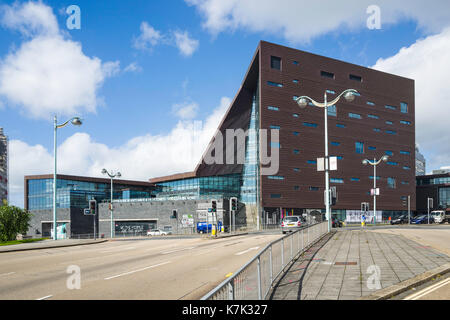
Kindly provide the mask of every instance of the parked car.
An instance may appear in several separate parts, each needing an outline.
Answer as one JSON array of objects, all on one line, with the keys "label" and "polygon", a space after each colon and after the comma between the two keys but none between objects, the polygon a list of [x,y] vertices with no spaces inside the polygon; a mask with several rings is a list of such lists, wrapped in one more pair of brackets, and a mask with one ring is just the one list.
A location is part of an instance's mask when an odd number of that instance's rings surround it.
[{"label": "parked car", "polygon": [[282,219],[281,225],[282,233],[285,234],[289,232],[295,231],[303,227],[304,223],[305,224],[301,216],[289,216]]},{"label": "parked car", "polygon": [[341,221],[334,217],[332,217],[332,227],[335,228],[342,227],[343,225],[342,221]]},{"label": "parked car", "polygon": [[169,234],[168,232],[158,229],[153,229],[155,230],[150,230],[147,232],[147,236],[164,236]]},{"label": "parked car", "polygon": [[[428,224],[428,215],[421,215],[416,218],[411,220],[411,224]],[[432,216],[430,214],[430,224],[435,222]]]},{"label": "parked car", "polygon": [[[409,221],[408,215],[403,215],[395,219],[392,219],[390,222],[391,225],[402,224],[407,224]],[[412,217],[411,220],[412,222]]]}]

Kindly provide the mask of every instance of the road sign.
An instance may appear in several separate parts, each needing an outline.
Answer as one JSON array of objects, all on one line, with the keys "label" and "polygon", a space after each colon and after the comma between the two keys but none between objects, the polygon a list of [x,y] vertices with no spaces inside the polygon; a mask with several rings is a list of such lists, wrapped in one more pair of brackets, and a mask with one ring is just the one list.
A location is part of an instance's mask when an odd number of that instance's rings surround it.
[{"label": "road sign", "polygon": [[[325,171],[326,163],[325,158],[317,158],[317,170],[318,172],[322,172]],[[337,171],[337,157],[329,157],[329,171]]]},{"label": "road sign", "polygon": [[374,189],[371,189],[371,196],[375,195],[378,196],[380,195],[380,189],[378,188]]},{"label": "road sign", "polygon": [[330,165],[330,169],[328,170],[333,171],[337,171],[337,157],[330,157],[329,159]]}]

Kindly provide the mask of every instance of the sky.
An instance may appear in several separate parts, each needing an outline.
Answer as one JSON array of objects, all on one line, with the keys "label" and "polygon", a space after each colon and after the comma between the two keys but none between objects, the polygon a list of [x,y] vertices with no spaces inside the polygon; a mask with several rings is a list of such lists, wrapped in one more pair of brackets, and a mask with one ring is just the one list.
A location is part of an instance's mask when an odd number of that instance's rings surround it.
[{"label": "sky", "polygon": [[448,76],[450,72],[450,2],[446,0],[396,0],[346,0],[338,2],[334,0],[309,1],[303,0],[174,0],[158,1],[138,0],[0,1],[0,123],[9,139],[9,160],[10,204],[23,207],[23,176],[53,172],[53,119],[56,114],[59,124],[77,115],[84,120],[80,128],[70,125],[58,130],[58,173],[100,177],[102,167],[114,171],[120,170],[123,179],[138,180],[193,170],[242,82],[259,41],[264,40],[414,79],[416,83],[416,140],[427,161],[427,171],[450,165],[450,149],[448,123],[450,116]]}]

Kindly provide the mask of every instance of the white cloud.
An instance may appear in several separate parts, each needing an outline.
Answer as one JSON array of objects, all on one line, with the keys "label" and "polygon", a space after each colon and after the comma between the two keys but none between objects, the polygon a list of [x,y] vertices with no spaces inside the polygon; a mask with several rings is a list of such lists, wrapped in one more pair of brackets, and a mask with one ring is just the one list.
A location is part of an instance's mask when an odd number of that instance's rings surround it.
[{"label": "white cloud", "polygon": [[163,37],[160,32],[156,30],[146,22],[144,22],[146,21],[142,22],[140,28],[141,34],[135,39],[134,40],[134,47],[141,50],[150,50],[151,48],[152,47],[157,45],[163,38]]},{"label": "white cloud", "polygon": [[97,106],[102,104],[102,99],[97,96],[98,90],[106,79],[118,73],[119,69],[119,61],[102,63],[98,57],[88,57],[83,53],[81,44],[64,38],[59,29],[51,8],[39,2],[27,2],[22,5],[2,6],[2,13],[0,20],[4,26],[17,30],[32,38],[22,43],[19,48],[13,50],[0,60],[0,97],[6,98],[9,102],[22,108],[25,114],[38,118],[49,118],[52,114],[71,115],[83,112],[95,112]]},{"label": "white cloud", "polygon": [[192,56],[193,53],[197,50],[199,45],[199,41],[195,39],[190,38],[188,32],[186,31],[183,32],[179,31],[175,31],[174,33],[176,46],[177,46],[181,54],[185,56]]},{"label": "white cloud", "polygon": [[143,71],[142,67],[136,62],[132,62],[134,63],[130,63],[126,68],[125,66],[124,72],[133,72],[138,73],[136,72],[141,72]]},{"label": "white cloud", "polygon": [[172,108],[172,112],[180,118],[183,119],[192,119],[196,117],[199,107],[197,103],[193,102],[186,102],[188,101],[178,104],[174,104]]},{"label": "white cloud", "polygon": [[408,48],[402,48],[395,56],[385,59],[381,59],[371,68],[404,76],[415,80],[416,101],[416,137],[421,153],[427,156],[427,167],[430,171],[450,163],[450,132],[448,128],[448,119],[450,119],[450,108],[448,104],[450,100],[450,91],[448,87],[448,76],[450,69],[450,27],[441,33],[419,40]]},{"label": "white cloud", "polygon": [[[94,141],[88,133],[77,133],[68,138],[58,146],[58,173],[63,174],[102,177],[101,173],[102,167],[111,170],[120,170],[123,179],[148,181],[149,178],[194,170],[196,166],[231,102],[229,98],[221,98],[220,104],[204,122],[196,121],[179,121],[175,127],[166,135],[147,135],[133,138],[124,145],[115,148],[111,148],[104,144]],[[23,206],[23,180],[25,175],[53,173],[53,153],[40,145],[31,146],[24,142],[17,140],[10,140],[10,202],[15,205]]]},{"label": "white cloud", "polygon": [[436,0],[431,3],[421,0],[379,0],[375,2],[371,0],[348,0],[344,1],[326,0],[319,1],[301,0],[226,0],[184,0],[188,5],[195,6],[204,19],[203,27],[214,35],[227,31],[233,31],[239,29],[254,32],[263,32],[282,36],[292,43],[307,42],[313,38],[337,30],[353,30],[359,28],[365,28],[369,15],[365,12],[369,6],[375,4],[381,8],[381,18],[382,26],[410,19],[417,21],[419,27],[428,32],[440,32],[442,28],[449,25],[450,17],[450,2],[446,0]]}]

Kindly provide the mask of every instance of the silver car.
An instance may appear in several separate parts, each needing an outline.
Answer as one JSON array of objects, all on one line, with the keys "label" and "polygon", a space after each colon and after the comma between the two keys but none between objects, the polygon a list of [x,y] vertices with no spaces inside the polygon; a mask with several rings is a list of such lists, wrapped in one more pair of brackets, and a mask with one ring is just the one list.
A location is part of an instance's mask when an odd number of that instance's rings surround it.
[{"label": "silver car", "polygon": [[287,217],[286,217],[282,220],[281,225],[282,233],[285,234],[289,232],[295,231],[301,228],[302,228],[305,223],[302,218],[301,216],[289,216]]}]

